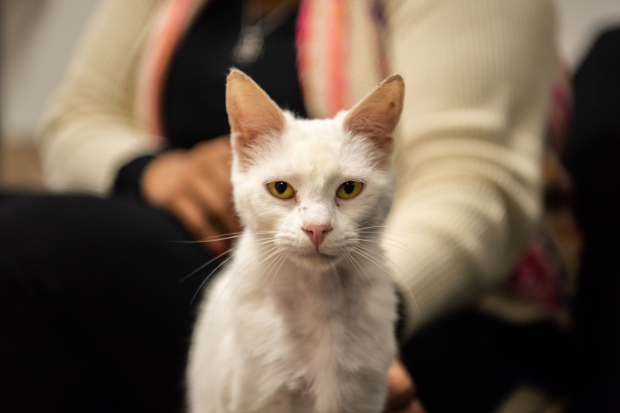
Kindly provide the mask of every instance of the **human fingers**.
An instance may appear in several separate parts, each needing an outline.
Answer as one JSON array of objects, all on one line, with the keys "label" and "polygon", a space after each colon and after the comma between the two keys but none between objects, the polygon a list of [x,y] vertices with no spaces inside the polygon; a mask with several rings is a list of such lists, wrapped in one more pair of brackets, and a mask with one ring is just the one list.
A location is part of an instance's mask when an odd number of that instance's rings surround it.
[{"label": "human fingers", "polygon": [[221,233],[231,233],[239,231],[239,225],[234,212],[231,198],[231,194],[227,194],[221,185],[214,184],[211,180],[197,179],[191,182],[192,187],[193,185],[192,194],[197,198],[197,202],[201,203],[203,208],[209,219],[214,225],[221,229]]},{"label": "human fingers", "polygon": [[417,397],[417,393],[414,382],[403,364],[399,360],[395,360],[388,371],[388,399],[386,408],[386,412],[391,413],[402,413],[425,412]]},{"label": "human fingers", "polygon": [[188,156],[184,151],[177,150],[170,151],[152,161],[148,164],[141,177],[141,190],[144,197],[150,204],[163,209],[169,210],[169,204],[182,193],[184,188],[183,177],[187,174]]},{"label": "human fingers", "polygon": [[[143,174],[141,182],[143,194],[149,203],[174,215],[190,233],[199,239],[216,237],[229,232],[236,231],[238,227],[234,221],[231,223],[232,208],[223,203],[218,206],[218,198],[230,199],[231,188],[217,182],[231,178],[218,178],[218,173],[212,171],[203,176],[202,169],[202,164],[214,164],[196,156],[192,151],[181,151],[177,150],[166,153],[150,163]],[[205,247],[211,251],[223,251],[229,244],[224,241],[205,242]],[[207,181],[204,185],[216,186],[212,190],[213,194],[206,196],[199,193],[203,180]],[[222,215],[227,219],[226,225],[222,225]],[[210,156],[218,155],[217,149]],[[225,150],[218,153],[223,153],[222,158],[226,156]],[[220,145],[225,149],[226,145]]]},{"label": "human fingers", "polygon": [[195,178],[192,182],[193,190],[208,211],[212,220],[226,232],[239,232],[239,225],[235,215],[232,200],[231,165],[231,149],[228,140],[220,138],[213,142],[202,143],[193,154],[193,160],[196,170]]}]

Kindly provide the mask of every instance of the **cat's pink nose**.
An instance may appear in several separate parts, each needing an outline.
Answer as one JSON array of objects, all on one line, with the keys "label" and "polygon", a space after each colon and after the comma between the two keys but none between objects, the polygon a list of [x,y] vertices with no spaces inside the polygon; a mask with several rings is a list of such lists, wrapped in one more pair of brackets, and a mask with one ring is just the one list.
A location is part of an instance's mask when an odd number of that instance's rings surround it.
[{"label": "cat's pink nose", "polygon": [[325,237],[328,232],[332,230],[332,227],[327,225],[308,225],[302,228],[302,229],[309,237],[318,250],[319,245],[323,242]]}]

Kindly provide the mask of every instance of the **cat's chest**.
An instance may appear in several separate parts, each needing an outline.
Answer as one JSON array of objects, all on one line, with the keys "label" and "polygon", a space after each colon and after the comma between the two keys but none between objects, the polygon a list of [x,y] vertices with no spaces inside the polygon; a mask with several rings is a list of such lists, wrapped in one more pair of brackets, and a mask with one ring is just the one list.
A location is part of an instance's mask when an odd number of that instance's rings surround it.
[{"label": "cat's chest", "polygon": [[[287,366],[295,370],[297,374],[303,376],[303,371],[310,366],[327,362],[347,363],[346,349],[359,345],[363,347],[364,335],[367,331],[367,312],[369,295],[367,288],[332,280],[331,284],[315,278],[309,282],[303,282],[274,285],[274,288],[265,290],[259,295],[254,295],[255,301],[246,305],[240,318],[241,325],[239,330],[245,337],[244,342],[249,343],[255,355],[266,364]],[[291,277],[300,275],[291,272]],[[261,349],[261,353],[256,352],[257,347]]]},{"label": "cat's chest", "polygon": [[[263,283],[261,278],[250,273],[232,290],[229,304],[226,311],[230,316],[230,333],[233,338],[233,358],[238,361],[237,367],[248,388],[254,389],[260,383],[260,390],[255,390],[265,397],[275,397],[282,391],[293,400],[295,406],[308,407],[320,402],[321,397],[326,400],[337,399],[335,394],[341,390],[333,383],[356,383],[356,377],[371,370],[378,374],[388,369],[386,359],[392,359],[393,346],[378,337],[390,337],[392,311],[376,311],[378,307],[388,309],[394,303],[388,299],[384,304],[382,298],[390,291],[389,280],[370,283],[352,273],[313,274],[289,268],[284,264],[278,273],[278,278]],[[232,271],[226,276],[233,277],[236,273]]]},{"label": "cat's chest", "polygon": [[345,337],[343,333],[350,332],[343,317],[327,311],[312,297],[298,296],[296,300],[268,298],[262,303],[261,320],[254,319],[254,333],[249,341],[250,335],[246,335],[245,343],[251,343],[243,354],[248,355],[248,361],[262,377],[272,377],[292,394],[300,398],[300,403],[312,403],[314,391],[312,386],[325,375],[332,376],[344,365],[353,364],[346,354],[346,348],[352,344]]}]

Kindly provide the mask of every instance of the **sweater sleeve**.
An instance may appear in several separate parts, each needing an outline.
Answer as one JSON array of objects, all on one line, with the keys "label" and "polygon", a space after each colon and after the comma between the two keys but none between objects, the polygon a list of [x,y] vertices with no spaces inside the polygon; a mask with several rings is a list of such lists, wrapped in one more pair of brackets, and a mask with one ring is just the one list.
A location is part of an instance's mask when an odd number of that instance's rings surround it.
[{"label": "sweater sleeve", "polygon": [[104,195],[110,191],[118,170],[132,159],[154,152],[154,140],[148,137],[137,113],[136,98],[140,64],[150,35],[155,13],[161,1],[149,0],[109,0],[103,2],[78,49],[66,78],[53,99],[44,119],[39,135],[39,143],[45,179],[49,188],[55,190],[87,192]]},{"label": "sweater sleeve", "polygon": [[541,210],[540,190],[541,182],[539,162],[548,92],[555,55],[555,18],[552,2],[547,0],[522,0],[511,2],[500,2],[493,0],[432,0],[402,1],[394,0],[388,10],[390,54],[394,71],[403,75],[406,85],[405,107],[397,133],[396,162],[399,182],[393,210],[387,225],[384,243],[401,285],[406,310],[405,331],[406,336],[426,322],[458,306],[471,302],[485,291],[503,281],[522,252],[537,223]]}]

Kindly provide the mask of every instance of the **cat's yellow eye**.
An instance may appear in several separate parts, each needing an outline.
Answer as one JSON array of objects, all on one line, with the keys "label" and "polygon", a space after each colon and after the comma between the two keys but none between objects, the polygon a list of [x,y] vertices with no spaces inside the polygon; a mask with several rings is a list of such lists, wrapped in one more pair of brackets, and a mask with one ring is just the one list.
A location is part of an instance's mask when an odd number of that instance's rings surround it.
[{"label": "cat's yellow eye", "polygon": [[356,181],[347,181],[341,185],[338,189],[336,194],[338,198],[345,199],[350,199],[356,197],[361,191],[363,187],[363,183]]},{"label": "cat's yellow eye", "polygon": [[292,198],[295,194],[294,190],[292,186],[286,182],[282,181],[276,181],[267,183],[267,187],[270,193],[275,197],[281,199],[288,199]]}]

